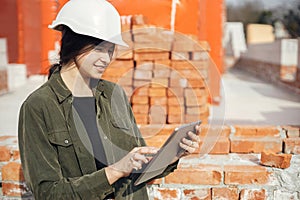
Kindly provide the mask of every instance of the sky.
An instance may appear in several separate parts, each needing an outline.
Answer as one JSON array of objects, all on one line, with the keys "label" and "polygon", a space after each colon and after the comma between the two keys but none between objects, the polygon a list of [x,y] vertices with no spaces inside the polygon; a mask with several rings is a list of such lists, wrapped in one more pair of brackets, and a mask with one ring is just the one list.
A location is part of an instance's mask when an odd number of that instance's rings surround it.
[{"label": "sky", "polygon": [[[263,2],[263,3],[265,7],[263,8],[267,9],[271,9],[281,5],[290,6],[292,6],[293,3],[299,0],[261,0],[259,1]],[[247,1],[245,0],[226,0],[226,3],[228,3],[236,5],[242,4]]]}]

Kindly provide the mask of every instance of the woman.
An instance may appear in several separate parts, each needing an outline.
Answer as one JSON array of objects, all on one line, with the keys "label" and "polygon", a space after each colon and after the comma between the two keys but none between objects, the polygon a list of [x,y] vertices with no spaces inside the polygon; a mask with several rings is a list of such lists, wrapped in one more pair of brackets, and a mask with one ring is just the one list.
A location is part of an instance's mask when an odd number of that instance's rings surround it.
[{"label": "woman", "polygon": [[[126,45],[121,38],[120,23],[119,15],[113,6],[104,0],[71,0],[64,6],[50,28],[62,31],[60,58],[60,63],[52,67],[50,71],[49,80],[26,99],[21,108],[19,122],[19,144],[23,171],[27,184],[37,199],[148,199],[145,183],[134,187],[132,174],[139,169],[152,158],[147,155],[157,153],[158,149],[153,147],[147,147],[138,129],[131,109],[124,92],[118,85],[101,79],[102,73],[111,61],[115,45]],[[179,145],[186,150],[186,154],[194,152],[198,145],[199,137],[190,131],[188,139],[184,139]],[[176,168],[179,159],[175,159],[159,177],[165,176]]]}]

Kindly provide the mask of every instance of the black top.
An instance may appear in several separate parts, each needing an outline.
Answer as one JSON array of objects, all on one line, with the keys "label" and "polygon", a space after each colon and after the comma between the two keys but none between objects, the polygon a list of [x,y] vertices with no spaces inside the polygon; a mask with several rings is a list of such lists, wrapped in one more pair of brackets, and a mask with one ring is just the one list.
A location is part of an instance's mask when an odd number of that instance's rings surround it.
[{"label": "black top", "polygon": [[96,109],[95,98],[93,97],[74,97],[73,104],[73,105],[81,119],[84,125],[87,132],[89,138],[91,142],[95,159],[97,170],[101,169],[105,167],[107,162],[104,150],[101,139],[99,135],[99,134],[96,122]]}]

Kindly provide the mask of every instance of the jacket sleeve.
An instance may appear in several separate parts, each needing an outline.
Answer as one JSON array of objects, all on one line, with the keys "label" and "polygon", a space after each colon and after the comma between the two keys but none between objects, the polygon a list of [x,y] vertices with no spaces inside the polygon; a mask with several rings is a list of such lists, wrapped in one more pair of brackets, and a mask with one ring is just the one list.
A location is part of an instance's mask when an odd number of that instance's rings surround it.
[{"label": "jacket sleeve", "polygon": [[98,197],[102,198],[112,192],[112,187],[108,182],[104,169],[80,177],[72,178],[64,177],[62,173],[56,149],[49,141],[47,135],[47,130],[43,112],[38,106],[28,102],[24,102],[21,108],[19,117],[18,138],[23,172],[28,186],[33,192],[35,199],[95,199]]}]

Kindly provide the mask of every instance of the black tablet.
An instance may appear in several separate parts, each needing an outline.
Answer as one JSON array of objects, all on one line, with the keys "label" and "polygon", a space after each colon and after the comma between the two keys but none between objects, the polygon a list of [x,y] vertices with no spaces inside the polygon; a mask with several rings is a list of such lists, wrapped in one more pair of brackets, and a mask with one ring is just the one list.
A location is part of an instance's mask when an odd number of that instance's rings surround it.
[{"label": "black tablet", "polygon": [[134,185],[138,185],[149,180],[154,177],[160,175],[175,158],[176,156],[180,156],[185,150],[180,147],[179,144],[182,140],[183,138],[187,138],[188,136],[187,134],[189,131],[196,132],[195,127],[196,125],[200,125],[202,121],[197,121],[192,123],[183,125],[178,128],[177,127],[174,131],[166,141],[156,155],[150,160],[148,164],[144,166],[141,170],[135,172],[139,175],[138,176],[134,178],[137,178],[134,183]]}]

